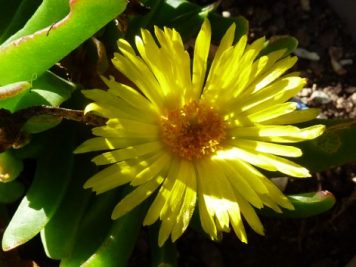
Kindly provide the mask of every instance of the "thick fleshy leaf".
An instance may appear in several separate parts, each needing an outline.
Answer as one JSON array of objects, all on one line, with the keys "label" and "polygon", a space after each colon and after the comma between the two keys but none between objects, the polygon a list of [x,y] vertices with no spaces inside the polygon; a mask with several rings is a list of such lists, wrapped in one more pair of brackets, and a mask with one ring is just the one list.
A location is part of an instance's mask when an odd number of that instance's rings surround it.
[{"label": "thick fleshy leaf", "polygon": [[23,185],[17,181],[12,181],[14,182],[6,183],[0,183],[0,203],[11,203],[15,201],[23,195],[25,189]]},{"label": "thick fleshy leaf", "polygon": [[113,222],[110,217],[113,208],[119,199],[120,193],[116,190],[115,190],[96,197],[93,202],[91,202],[84,216],[80,222],[80,227],[76,234],[74,245],[68,256],[61,259],[60,267],[77,267],[82,265],[100,246],[104,240]]},{"label": "thick fleshy leaf", "polygon": [[145,2],[146,5],[151,8],[150,12],[146,16],[134,18],[130,24],[126,37],[129,41],[134,40],[134,36],[138,34],[141,27],[142,28],[153,29],[154,25],[161,27],[163,26],[175,28],[181,35],[184,41],[186,41],[195,36],[199,29],[204,19],[210,11],[210,7],[202,7],[185,0],[167,0],[163,1],[159,0],[150,0]]},{"label": "thick fleshy leaf", "polygon": [[[31,84],[27,82],[17,82],[6,86],[0,87],[0,108],[4,108],[13,112],[18,110],[37,105],[43,105],[58,106],[68,99],[76,88],[74,84],[63,79],[49,71],[47,71]],[[1,100],[1,95],[8,96]],[[32,132],[30,127],[25,130]]]},{"label": "thick fleshy leaf", "polygon": [[[26,108],[39,105],[59,106],[70,97],[75,88],[74,84],[63,79],[49,71],[47,71],[32,83],[32,88],[30,90],[31,84],[27,82],[19,82],[2,87],[0,87],[0,108],[4,108],[13,112]],[[23,130],[28,133],[38,133],[53,127],[60,123],[61,119],[53,116],[41,115],[39,116],[35,116],[29,119],[24,125]],[[5,93],[5,89],[1,92],[6,86],[10,92],[8,94],[14,94],[14,96],[1,100],[1,93]],[[16,90],[16,93],[11,92]]]},{"label": "thick fleshy leaf", "polygon": [[[10,1],[4,0],[0,0],[0,6],[4,7],[0,9],[0,44],[17,31],[28,21],[31,16],[41,3],[41,0],[16,0]],[[57,1],[51,1],[54,2],[59,2]],[[45,2],[50,2],[49,0]]]},{"label": "thick fleshy leaf", "polygon": [[101,246],[93,253],[91,257],[81,265],[87,267],[106,266],[110,266],[123,267],[127,265],[127,262],[135,245],[146,208],[147,205],[141,205],[137,207],[124,216],[114,221],[111,228]]},{"label": "thick fleshy leaf", "polygon": [[0,100],[12,99],[12,98],[17,96],[25,92],[32,87],[30,83],[25,81],[20,81],[22,82],[17,82],[3,86],[0,87]]},{"label": "thick fleshy leaf", "polygon": [[30,35],[27,35],[0,46],[0,85],[3,85],[18,81],[29,81],[35,79],[87,39],[89,38],[112,19],[120,14],[125,9],[127,2],[123,0],[103,0],[99,3],[95,0],[79,0],[75,1],[70,1],[70,13],[61,20],[47,27],[37,31]]},{"label": "thick fleshy leaf", "polygon": [[212,12],[212,13],[209,14],[209,19],[212,26],[212,37],[213,41],[217,42],[220,41],[227,30],[231,25],[231,24],[235,23],[236,26],[234,40],[236,42],[244,35],[248,32],[249,25],[247,20],[243,17],[239,16],[240,17],[233,17],[227,18]]},{"label": "thick fleshy leaf", "polygon": [[296,38],[289,36],[284,36],[280,37],[276,37],[268,42],[266,47],[260,52],[259,57],[266,55],[270,53],[278,50],[285,49],[285,53],[284,56],[286,56],[290,54],[298,45],[298,41]]},{"label": "thick fleshy leaf", "polygon": [[66,190],[72,169],[73,155],[72,156],[74,134],[73,127],[62,127],[57,129],[51,133],[47,141],[47,149],[41,155],[38,160],[34,180],[26,195],[22,200],[4,233],[2,243],[3,250],[8,251],[28,241],[40,232],[56,211]]},{"label": "thick fleshy leaf", "polygon": [[265,208],[259,211],[262,214],[270,217],[287,218],[304,218],[314,216],[325,212],[332,208],[335,203],[335,198],[333,194],[328,191],[319,191],[317,192],[305,193],[301,194],[291,195],[287,195],[288,198],[293,205],[296,210],[289,210],[283,209],[283,213],[277,213],[272,210],[268,208]]},{"label": "thick fleshy leaf", "polygon": [[[6,31],[14,33],[11,37],[7,39],[4,43],[8,43],[23,36],[31,34],[52,24],[64,18],[68,14],[69,10],[69,0],[55,0],[57,1],[45,0],[41,1],[37,0],[23,0],[21,4],[18,8],[14,17],[11,24],[15,24],[22,23],[22,28],[16,28],[10,25]],[[14,30],[18,30],[15,34]]]},{"label": "thick fleshy leaf", "polygon": [[[158,237],[159,223],[156,223],[156,224],[150,227],[149,238],[150,243],[149,245],[151,253],[151,265],[154,266],[165,266],[176,267],[177,265],[178,253],[177,248],[175,243],[171,242],[167,242],[162,246],[161,247],[157,245],[158,243]],[[200,222],[199,225],[200,227]]]},{"label": "thick fleshy leaf", "polygon": [[25,81],[21,81],[2,86],[0,88],[0,108],[3,108],[9,110],[13,110],[22,97],[24,97],[32,86],[29,82]]},{"label": "thick fleshy leaf", "polygon": [[74,169],[68,189],[60,205],[54,215],[41,232],[41,239],[47,256],[50,258],[59,260],[68,256],[74,245],[77,232],[81,226],[80,222],[83,216],[88,203],[91,192],[82,188],[82,186],[86,179],[95,171],[95,166],[91,164],[88,156],[84,157],[76,157],[74,164]]},{"label": "thick fleshy leaf", "polygon": [[0,153],[0,182],[5,183],[10,182],[17,178],[23,169],[23,164],[21,160],[20,160],[15,156],[14,156],[12,151],[6,151],[2,153]]},{"label": "thick fleshy leaf", "polygon": [[296,161],[310,170],[314,172],[321,171],[350,162],[355,161],[356,157],[356,144],[355,140],[356,132],[356,119],[348,120],[315,120],[307,124],[324,124],[327,126],[323,135],[313,140],[303,142],[295,145],[302,149],[304,155]]},{"label": "thick fleshy leaf", "polygon": [[12,150],[13,153],[15,157],[23,160],[24,159],[37,159],[41,153],[46,150],[47,141],[47,131],[46,133],[42,133],[34,135],[32,135],[30,142],[21,148]]},{"label": "thick fleshy leaf", "polygon": [[204,18],[208,17],[211,23],[212,27],[213,40],[216,41],[220,40],[228,28],[232,23],[236,23],[235,41],[239,39],[242,35],[246,33],[248,29],[248,21],[242,17],[232,18],[225,18],[213,12],[212,11],[217,7],[217,3],[216,3],[203,7],[185,0],[168,0],[164,1],[158,0],[149,0],[144,2],[147,6],[151,8],[150,12],[144,16],[135,18],[130,22],[129,29],[126,35],[127,40],[133,40],[135,35],[139,34],[140,27],[141,28],[153,29],[153,25],[171,27],[175,28],[181,35],[184,41],[186,41],[194,37],[200,28]]}]

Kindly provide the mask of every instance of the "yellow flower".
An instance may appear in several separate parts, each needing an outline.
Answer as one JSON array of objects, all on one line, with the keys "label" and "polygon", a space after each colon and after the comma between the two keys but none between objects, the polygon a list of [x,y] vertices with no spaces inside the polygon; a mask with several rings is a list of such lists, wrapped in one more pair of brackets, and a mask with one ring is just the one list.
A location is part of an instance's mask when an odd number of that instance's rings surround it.
[{"label": "yellow flower", "polygon": [[264,234],[263,226],[254,210],[267,206],[280,213],[280,208],[293,209],[292,205],[276,186],[255,167],[269,171],[277,171],[293,177],[310,177],[308,170],[283,157],[298,157],[302,155],[301,150],[288,144],[315,138],[323,133],[324,125],[317,125],[302,129],[289,125],[314,119],[318,113],[317,109],[297,110],[297,103],[286,102],[305,85],[305,80],[294,74],[283,74],[297,62],[295,57],[285,56],[285,50],[280,50],[258,57],[265,44],[265,38],[261,38],[249,45],[246,34],[234,45],[235,24],[231,25],[222,39],[209,68],[208,64],[211,36],[210,21],[205,20],[196,40],[193,60],[185,49],[179,33],[171,28],[160,29],[155,27],[155,36],[143,29],[135,41],[138,54],[123,38],[118,41],[120,53],[116,53],[112,61],[116,68],[121,72],[136,86],[138,90],[114,80],[103,78],[109,89],[105,91],[96,89],[83,91],[85,96],[94,101],[86,107],[85,112],[93,112],[108,119],[105,126],[93,128],[92,132],[96,137],[86,141],[76,149],[76,153],[104,150],[110,150],[92,158],[95,165],[110,165],[86,181],[85,188],[91,188],[98,194],[128,183],[135,189],[121,200],[114,209],[111,218],[116,219],[130,211],[151,195],[156,194],[144,220],[144,225],[150,225],[159,219],[162,221],[159,233],[159,246],[171,236],[172,241],[177,240],[187,228],[197,204],[202,228],[216,241],[221,233],[229,231],[231,226],[241,241],[247,242],[242,216],[255,232]]}]

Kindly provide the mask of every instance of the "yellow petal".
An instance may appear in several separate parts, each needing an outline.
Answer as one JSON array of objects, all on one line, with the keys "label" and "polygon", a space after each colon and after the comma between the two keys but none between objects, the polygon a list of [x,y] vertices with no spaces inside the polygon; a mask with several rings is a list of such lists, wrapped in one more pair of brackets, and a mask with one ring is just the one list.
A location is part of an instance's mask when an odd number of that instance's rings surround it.
[{"label": "yellow petal", "polygon": [[144,94],[150,101],[152,103],[156,105],[156,107],[162,107],[162,98],[161,91],[159,85],[154,76],[147,66],[141,59],[127,52],[125,56],[119,54],[115,54],[115,56],[112,61],[115,67],[132,81]]},{"label": "yellow petal", "polygon": [[243,196],[236,192],[235,195],[236,199],[239,204],[240,209],[242,214],[246,220],[253,230],[261,235],[264,235],[264,228],[262,224],[255,211],[249,203],[245,200]]},{"label": "yellow petal", "polygon": [[216,226],[213,217],[208,211],[208,207],[204,197],[204,194],[202,186],[203,186],[205,182],[205,178],[201,168],[198,164],[197,168],[198,172],[197,171],[198,191],[198,196],[199,212],[200,220],[202,227],[205,232],[209,234],[210,238],[213,240],[217,240],[218,238],[218,234]]},{"label": "yellow petal", "polygon": [[116,82],[112,76],[108,77],[111,79],[104,78],[106,77],[101,76],[101,77],[105,84],[109,87],[108,92],[111,94],[121,98],[125,101],[130,105],[136,109],[145,112],[145,114],[139,113],[139,111],[137,111],[137,115],[141,116],[146,114],[147,113],[153,117],[157,114],[153,111],[153,106],[148,100],[148,99],[143,96],[138,91],[127,85]]},{"label": "yellow petal", "polygon": [[137,144],[142,143],[142,140],[126,138],[111,138],[98,137],[87,140],[84,142],[74,150],[74,153],[78,154],[79,153],[84,153],[94,151],[107,150],[111,150]]},{"label": "yellow petal", "polygon": [[176,219],[173,214],[172,217],[170,217],[162,221],[159,231],[158,238],[158,243],[159,247],[162,247],[169,237],[169,236],[171,233],[172,229],[176,222]]},{"label": "yellow petal", "polygon": [[179,202],[180,204],[181,200],[183,201],[185,190],[186,192],[187,184],[187,180],[195,177],[189,176],[192,175],[190,167],[190,163],[184,160],[182,160],[180,164],[179,168],[177,171],[177,175],[176,180],[173,186],[170,197],[169,204],[171,210],[176,210],[179,206],[180,208]]},{"label": "yellow petal", "polygon": [[116,187],[130,182],[134,174],[134,169],[129,168],[123,171],[123,167],[116,165],[112,165],[99,172],[92,177],[84,184],[84,188],[92,188],[98,194],[108,191]]},{"label": "yellow petal", "polygon": [[[286,78],[283,78],[276,81],[272,84],[251,95],[244,97],[238,98],[230,104],[231,108],[238,107],[240,111],[245,111],[250,109],[256,107],[261,110],[268,107],[273,105],[282,103],[288,100],[298,93],[302,89],[305,84],[305,79],[297,77],[290,77]],[[283,88],[283,90],[280,89]]]},{"label": "yellow petal", "polygon": [[215,224],[219,231],[228,231],[229,227],[229,218],[228,209],[230,202],[226,199],[225,199],[222,191],[220,182],[221,178],[219,176],[224,174],[218,174],[218,176],[215,175],[214,167],[208,162],[201,160],[198,164],[198,170],[202,180],[199,184],[199,190],[202,191],[204,201],[205,201],[208,212],[211,218],[216,218]]},{"label": "yellow petal", "polygon": [[202,90],[206,75],[207,60],[209,53],[211,38],[211,27],[209,21],[205,19],[196,40],[195,44],[193,64],[192,75],[192,81],[194,93],[193,94],[195,99],[199,99]]},{"label": "yellow petal", "polygon": [[267,124],[295,124],[305,122],[316,118],[320,113],[320,109],[314,108],[308,108],[310,109],[299,110],[284,114],[278,117],[272,118],[268,120],[262,122],[260,123]]},{"label": "yellow petal", "polygon": [[[176,189],[177,191],[177,186],[181,185],[181,180],[177,182],[178,177],[181,164],[181,160],[180,159],[176,159],[172,158],[172,164],[168,172],[168,174],[166,178],[166,182],[164,184],[165,189],[164,193],[165,193],[167,197],[163,207],[161,209],[159,213],[160,219],[163,221],[171,216],[172,212],[171,201],[173,188],[176,187],[175,191]],[[181,199],[179,197],[177,200],[178,203],[175,204],[176,208],[181,203]],[[172,210],[175,212],[175,209]]]},{"label": "yellow petal", "polygon": [[[142,31],[142,35],[145,36],[145,42],[138,36],[136,36],[135,42],[138,50],[141,56],[156,78],[163,93],[163,95],[167,95],[170,91],[174,81],[173,76],[174,75],[171,67],[169,67],[169,64],[172,64],[170,55],[164,55],[164,51],[160,50],[153,39],[151,39],[152,37],[148,31]],[[162,68],[166,69],[163,73]]]},{"label": "yellow petal", "polygon": [[99,194],[112,189],[116,187],[130,182],[134,178],[137,173],[142,167],[140,163],[128,161],[124,161],[112,165],[104,169],[97,173],[89,179],[88,179],[84,185],[84,188],[91,188],[98,194]]},{"label": "yellow petal", "polygon": [[241,161],[239,160],[245,161],[251,164],[259,167],[269,171],[275,171],[277,170],[275,166],[269,162],[265,160],[259,156],[261,153],[257,153],[254,151],[250,151],[245,149],[241,149],[236,147],[232,147],[234,148],[218,151],[212,158],[215,160],[228,160],[232,162],[232,164],[236,164],[235,160],[236,161]]},{"label": "yellow petal", "polygon": [[250,79],[251,75],[253,75],[253,62],[264,47],[266,41],[264,37],[262,37],[253,42],[252,44],[247,46],[245,51],[240,61],[239,65],[239,69],[235,70],[239,72],[237,79],[235,79],[233,84],[230,85],[231,89],[233,89],[231,93],[232,93],[233,97],[236,97],[240,95],[245,89],[251,80]]},{"label": "yellow petal", "polygon": [[260,154],[261,159],[268,161],[275,166],[278,171],[291,176],[296,177],[309,177],[311,176],[308,170],[305,168],[293,162],[283,158],[269,154],[263,154],[265,155]]},{"label": "yellow petal", "polygon": [[159,175],[164,176],[164,172],[168,167],[169,169],[171,159],[170,155],[167,153],[163,153],[156,155],[155,156],[155,160],[144,169],[136,175],[136,177],[132,180],[131,185],[133,186],[137,186],[147,182],[152,179]]},{"label": "yellow petal", "polygon": [[196,185],[195,177],[193,176],[193,172],[192,172],[189,178],[190,181],[187,181],[187,188],[186,188],[183,201],[182,206],[178,215],[177,222],[175,226],[173,227],[172,232],[172,240],[173,242],[177,240],[184,232],[187,228],[193,215],[197,198]]},{"label": "yellow petal", "polygon": [[[228,29],[220,42],[218,49],[216,50],[214,58],[211,66],[211,70],[214,71],[216,63],[220,60],[220,58],[224,52],[225,51],[230,47],[232,46],[235,36],[236,25],[234,22]],[[244,46],[242,47],[241,45],[241,49],[244,50]]]},{"label": "yellow petal", "polygon": [[117,45],[119,49],[119,50],[123,50],[127,52],[133,54],[131,55],[135,55],[135,51],[134,50],[131,46],[129,42],[124,39],[120,39],[117,41]]},{"label": "yellow petal", "polygon": [[287,70],[291,68],[297,61],[297,57],[285,57],[277,62],[272,66],[270,67],[272,71],[266,71],[266,74],[264,75],[254,83],[254,84],[250,86],[253,87],[252,92],[255,92],[262,89],[281,76]]},{"label": "yellow petal", "polygon": [[111,216],[114,220],[122,216],[134,208],[141,203],[147,198],[156,190],[158,186],[160,186],[164,179],[161,177],[157,177],[157,178],[146,183],[138,187],[123,198],[115,207]]},{"label": "yellow petal", "polygon": [[110,119],[106,122],[106,126],[104,126],[93,128],[92,133],[95,135],[111,138],[110,137],[114,138],[123,137],[131,138],[135,137],[135,138],[139,137],[146,138],[157,138],[159,135],[159,130],[158,125],[148,123],[144,123],[132,120],[119,118],[121,119]]},{"label": "yellow petal", "polygon": [[242,139],[237,139],[232,142],[235,146],[243,149],[254,150],[260,152],[267,153],[289,157],[299,157],[303,154],[302,153],[301,149],[291,146],[281,145],[277,144],[258,141]]},{"label": "yellow petal", "polygon": [[[221,94],[221,90],[228,89],[231,87],[231,79],[235,80],[242,78],[238,71],[237,73],[237,68],[241,68],[240,59],[244,52],[246,46],[247,40],[247,36],[245,35],[240,38],[237,44],[232,47],[230,47],[223,51],[221,51],[221,55],[215,55],[213,62],[208,75],[206,84],[204,92],[211,94],[213,93],[217,94]],[[227,79],[228,83],[223,82]]]},{"label": "yellow petal", "polygon": [[[256,112],[252,114],[248,115],[247,114],[248,119],[256,123],[260,123],[264,121],[270,120],[289,113],[294,112],[297,107],[297,103],[292,102],[288,102],[286,103],[274,105],[272,106]],[[251,110],[248,111],[251,112]]]},{"label": "yellow petal", "polygon": [[282,210],[275,201],[272,200],[269,194],[265,194],[260,196],[265,206],[266,206],[272,209],[276,212],[278,213],[282,213]]},{"label": "yellow petal", "polygon": [[176,177],[171,174],[175,174],[178,167],[178,162],[172,159],[172,163],[169,170],[169,174],[168,174],[157,195],[155,199],[151,205],[144,219],[143,225],[150,225],[152,224],[160,217],[164,207],[168,202],[173,185]]},{"label": "yellow petal", "polygon": [[93,158],[92,161],[97,165],[104,165],[118,162],[120,161],[129,159],[134,158],[138,156],[142,156],[150,153],[159,152],[162,148],[162,144],[159,142],[150,142],[152,143],[147,143],[139,145],[127,147],[127,148],[117,150],[110,152],[106,152]]},{"label": "yellow petal", "polygon": [[268,189],[269,193],[269,197],[276,203],[280,206],[286,209],[293,210],[295,209],[289,200],[278,188],[275,184],[268,179],[266,178],[264,182],[265,185]]},{"label": "yellow petal", "polygon": [[119,117],[129,119],[133,119],[133,117],[127,112],[122,112],[121,110],[117,109],[107,106],[99,104],[94,102],[89,104],[85,107],[84,112],[85,115],[90,112],[92,112],[97,115],[109,119],[115,117]]},{"label": "yellow petal", "polygon": [[[284,158],[265,153],[258,152],[254,150],[246,148],[242,149],[235,147],[225,151],[218,151],[214,159],[219,160],[231,160],[231,163],[240,165],[242,164],[241,160],[251,164],[269,171],[278,171],[291,176],[296,177],[309,177],[310,175],[309,171],[305,168],[295,163]],[[250,168],[248,164],[247,166],[239,166],[243,171],[244,168]],[[257,174],[255,169],[253,168],[250,170]]]},{"label": "yellow petal", "polygon": [[240,171],[234,170],[236,169],[231,166],[231,163],[223,160],[219,162],[222,166],[227,177],[234,189],[234,192],[238,192],[249,202],[254,206],[257,208],[262,208],[263,204],[259,196],[254,189],[252,183],[249,183],[249,181],[248,177],[246,177],[242,176]]},{"label": "yellow petal", "polygon": [[322,134],[325,128],[325,125],[315,125],[301,129],[295,126],[287,125],[289,126],[269,125],[259,125],[255,127],[237,127],[230,130],[229,133],[232,137],[248,138],[251,139],[269,141],[273,142],[286,143],[291,143],[314,139]]},{"label": "yellow petal", "polygon": [[[158,72],[162,73],[162,75],[166,75],[167,83],[171,83],[169,87],[166,91],[166,96],[170,96],[169,98],[175,98],[171,96],[176,96],[178,98],[172,101],[176,101],[174,102],[185,100],[181,97],[187,93],[191,95],[192,82],[191,84],[190,63],[190,58],[188,53],[185,49],[181,38],[178,32],[167,28],[163,31],[156,27],[155,28],[155,34],[160,44],[159,54],[152,56],[160,59],[161,63],[158,67]],[[163,69],[166,71],[162,72],[162,70]]]}]

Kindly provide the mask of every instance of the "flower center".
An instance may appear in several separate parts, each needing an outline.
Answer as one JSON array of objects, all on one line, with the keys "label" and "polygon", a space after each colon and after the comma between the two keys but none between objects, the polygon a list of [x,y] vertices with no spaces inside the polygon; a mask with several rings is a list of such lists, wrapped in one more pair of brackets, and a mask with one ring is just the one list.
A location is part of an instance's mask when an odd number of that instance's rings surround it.
[{"label": "flower center", "polygon": [[193,101],[182,108],[168,112],[167,116],[162,116],[161,121],[162,138],[171,150],[182,158],[190,160],[197,159],[207,156],[215,152],[221,147],[221,143],[225,137],[225,133],[226,125],[221,116],[210,106],[206,104]]}]

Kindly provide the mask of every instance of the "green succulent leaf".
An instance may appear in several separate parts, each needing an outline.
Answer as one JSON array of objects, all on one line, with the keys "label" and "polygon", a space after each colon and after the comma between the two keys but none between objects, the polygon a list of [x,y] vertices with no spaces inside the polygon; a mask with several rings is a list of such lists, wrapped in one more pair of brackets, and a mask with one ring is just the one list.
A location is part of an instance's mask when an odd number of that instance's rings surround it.
[{"label": "green succulent leaf", "polygon": [[31,83],[25,81],[23,82],[15,82],[15,83],[0,87],[0,108],[4,108],[14,112],[18,110],[37,105],[45,105],[58,106],[68,99],[75,89],[75,85],[72,83],[63,79],[49,71],[47,71],[37,79]]},{"label": "green succulent leaf", "polygon": [[26,195],[22,200],[4,233],[2,243],[3,250],[7,251],[27,242],[40,232],[54,214],[60,203],[66,190],[69,179],[71,175],[73,160],[73,146],[74,136],[73,127],[59,127],[48,135],[46,150],[42,152],[38,160],[34,180]]},{"label": "green succulent leaf", "polygon": [[[4,42],[7,38],[23,27],[26,22],[30,19],[32,15],[41,3],[41,0],[14,0],[10,1],[4,0],[0,0],[0,6],[4,8],[0,8],[0,44]],[[55,0],[51,2],[56,2]]]},{"label": "green succulent leaf", "polygon": [[19,81],[21,82],[17,82],[6,85],[0,87],[0,108],[3,108],[9,110],[14,110],[14,109],[22,97],[28,92],[32,85],[29,82],[25,81]]},{"label": "green succulent leaf", "polygon": [[99,2],[95,0],[79,0],[75,1],[70,1],[70,11],[68,15],[61,20],[47,27],[37,31],[29,35],[25,35],[20,38],[4,44],[0,48],[0,81],[0,85],[4,85],[18,81],[30,81],[34,80],[61,59],[87,39],[96,33],[101,28],[111,20],[123,12],[126,6],[127,2],[123,0],[103,0]]},{"label": "green succulent leaf", "polygon": [[[151,266],[163,266],[176,267],[177,265],[178,253],[179,253],[176,246],[176,243],[170,242],[169,241],[164,243],[162,247],[158,247],[159,223],[156,223],[150,227],[149,230],[149,242],[151,254]],[[202,234],[204,233],[200,226],[199,232]],[[200,225],[200,222],[197,223]]]},{"label": "green succulent leaf", "polygon": [[146,209],[145,205],[140,205],[134,209],[124,216],[114,221],[110,230],[105,239],[100,246],[90,258],[84,262],[81,266],[86,267],[107,266],[111,266],[122,267],[126,266],[129,258],[136,242],[142,222]]},{"label": "green succulent leaf", "polygon": [[326,129],[323,135],[313,140],[295,144],[303,150],[303,156],[295,160],[313,172],[321,171],[329,169],[333,167],[355,161],[356,157],[356,144],[355,140],[356,132],[356,120],[355,119],[347,120],[316,120],[309,123],[316,124],[326,124]]},{"label": "green succulent leaf", "polygon": [[235,37],[235,42],[240,39],[243,35],[247,34],[249,27],[248,21],[243,17],[239,16],[240,17],[231,17],[227,18],[213,12],[209,14],[209,19],[211,23],[212,27],[212,40],[216,43],[218,43],[222,38],[228,28],[234,23],[236,24]]},{"label": "green succulent leaf", "polygon": [[244,17],[227,18],[220,16],[213,11],[217,7],[216,3],[203,7],[185,0],[149,0],[143,2],[150,8],[150,12],[144,16],[138,16],[130,20],[129,28],[125,37],[127,39],[131,42],[133,42],[135,36],[140,34],[140,29],[145,28],[152,31],[154,26],[165,27],[173,27],[179,32],[185,42],[195,37],[201,26],[205,18],[209,18],[212,29],[212,38],[213,42],[218,43],[225,33],[229,26],[234,23],[237,25],[235,33],[235,41],[248,32],[248,22]]},{"label": "green succulent leaf", "polygon": [[[24,0],[19,7],[13,21],[21,21],[25,25],[19,30],[4,42],[8,43],[26,35],[29,35],[37,31],[47,27],[60,20],[64,18],[68,14],[69,10],[69,0],[44,0],[42,1],[36,0],[37,4],[38,5],[34,5],[33,0]],[[30,19],[23,20],[23,14],[22,10],[27,13],[31,12],[28,17]],[[13,27],[9,27],[13,32]]]},{"label": "green succulent leaf", "polygon": [[68,189],[59,207],[49,222],[41,232],[41,239],[47,256],[50,258],[59,260],[68,256],[73,248],[77,232],[81,226],[80,222],[84,214],[85,209],[87,206],[91,193],[89,190],[84,190],[82,186],[87,178],[94,172],[94,164],[91,163],[88,156],[84,156],[82,157],[76,157],[74,165],[74,169]]},{"label": "green succulent leaf", "polygon": [[296,49],[298,45],[298,41],[296,38],[289,36],[277,36],[272,39],[268,41],[266,47],[260,52],[259,57],[266,55],[270,53],[278,50],[285,49],[286,51],[284,55],[285,56],[289,55],[292,52]]},{"label": "green succulent leaf", "polygon": [[19,159],[15,156],[11,150],[0,153],[0,183],[5,183],[10,182],[16,179],[22,171],[23,169],[23,165],[22,160]]},{"label": "green succulent leaf", "polygon": [[104,240],[113,222],[111,219],[111,213],[120,196],[118,189],[95,197],[94,199],[87,208],[85,215],[80,222],[80,229],[78,229],[75,239],[74,245],[68,256],[63,258],[60,263],[60,267],[74,267],[81,266],[87,259],[91,257],[100,246]]},{"label": "green succulent leaf", "polygon": [[17,200],[23,195],[24,191],[24,185],[17,181],[12,181],[14,182],[4,183],[0,183],[0,203],[5,203],[3,204],[11,203]]},{"label": "green succulent leaf", "polygon": [[150,8],[150,12],[144,16],[139,16],[131,20],[126,37],[128,40],[133,41],[135,35],[139,34],[140,29],[144,28],[152,30],[154,25],[161,27],[165,26],[175,28],[180,34],[185,42],[186,41],[194,37],[198,31],[204,19],[208,15],[211,10],[211,6],[206,7],[202,7],[185,0],[149,0],[143,2]]},{"label": "green succulent leaf", "polygon": [[302,193],[304,194],[286,195],[290,201],[294,206],[295,210],[289,210],[283,209],[283,213],[276,213],[271,209],[267,208],[263,208],[260,212],[262,214],[270,217],[287,218],[304,218],[314,216],[325,212],[331,209],[335,203],[335,197],[331,192],[327,191],[317,191],[319,192]]},{"label": "green succulent leaf", "polygon": [[[133,41],[135,36],[139,34],[141,28],[144,28],[152,30],[155,25],[161,27],[165,26],[170,27],[176,24],[177,27],[175,27],[180,33],[183,39],[186,40],[193,35],[198,30],[201,23],[203,19],[199,15],[200,10],[201,12],[201,7],[186,1],[178,0],[149,0],[143,2],[150,8],[150,12],[144,16],[138,16],[132,19],[129,25],[129,28],[125,37],[127,40]],[[188,21],[190,32],[188,32],[182,24],[186,24],[188,18],[189,22]]]},{"label": "green succulent leaf", "polygon": [[11,150],[16,158],[21,159],[37,159],[41,153],[46,149],[48,135],[47,137],[47,131],[46,133],[42,133],[34,135],[31,136],[30,142],[29,142],[24,146],[18,149]]}]

